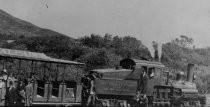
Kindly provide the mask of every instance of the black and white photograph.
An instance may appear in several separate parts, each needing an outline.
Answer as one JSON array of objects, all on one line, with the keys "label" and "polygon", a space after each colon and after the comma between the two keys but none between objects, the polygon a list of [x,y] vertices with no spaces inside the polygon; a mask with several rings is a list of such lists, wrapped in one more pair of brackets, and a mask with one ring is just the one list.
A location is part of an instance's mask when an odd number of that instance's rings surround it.
[{"label": "black and white photograph", "polygon": [[61,107],[210,107],[210,0],[0,0],[0,106],[6,106]]}]

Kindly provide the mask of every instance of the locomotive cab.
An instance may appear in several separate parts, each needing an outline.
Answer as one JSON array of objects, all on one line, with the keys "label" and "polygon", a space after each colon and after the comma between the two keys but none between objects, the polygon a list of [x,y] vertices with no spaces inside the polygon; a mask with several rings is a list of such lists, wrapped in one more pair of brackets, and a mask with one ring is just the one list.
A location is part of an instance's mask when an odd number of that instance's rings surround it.
[{"label": "locomotive cab", "polygon": [[158,62],[151,61],[145,60],[133,59],[127,58],[125,59],[124,59],[120,61],[120,66],[121,64],[122,68],[124,68],[133,70],[132,75],[131,73],[129,79],[137,79],[139,81],[141,80],[140,75],[141,75],[143,71],[147,71],[146,72],[148,79],[147,84],[147,88],[146,95],[148,96],[152,96],[154,90],[154,86],[159,85],[165,85],[166,83],[167,78],[163,76],[165,72],[163,72],[165,66],[162,63]]}]

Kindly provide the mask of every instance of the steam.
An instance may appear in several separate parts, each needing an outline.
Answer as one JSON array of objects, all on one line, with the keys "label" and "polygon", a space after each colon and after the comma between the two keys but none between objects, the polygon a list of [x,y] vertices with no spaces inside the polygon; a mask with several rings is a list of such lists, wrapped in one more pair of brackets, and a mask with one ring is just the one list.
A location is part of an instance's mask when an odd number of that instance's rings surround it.
[{"label": "steam", "polygon": [[152,43],[154,51],[158,51],[158,43],[154,41]]},{"label": "steam", "polygon": [[151,44],[147,46],[152,58],[154,58],[154,50]]},{"label": "steam", "polygon": [[158,52],[159,54],[158,53],[159,57],[159,62],[161,62],[162,50],[162,43],[157,43],[159,44],[158,48]]},{"label": "steam", "polygon": [[161,63],[162,49],[162,43],[154,41],[152,43],[152,48],[150,49],[149,50],[151,54],[151,55],[155,61],[160,61]]}]

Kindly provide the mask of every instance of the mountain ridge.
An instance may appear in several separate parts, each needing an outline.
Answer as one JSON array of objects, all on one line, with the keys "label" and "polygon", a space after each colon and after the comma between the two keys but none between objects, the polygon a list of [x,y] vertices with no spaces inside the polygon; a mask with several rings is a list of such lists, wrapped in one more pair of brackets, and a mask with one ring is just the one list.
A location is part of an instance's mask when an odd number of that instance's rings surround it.
[{"label": "mountain ridge", "polygon": [[34,24],[31,23],[15,17],[0,9],[0,34],[16,36],[23,36],[27,37],[38,36],[55,36],[53,35],[67,36],[65,35],[52,30],[44,28],[39,27]]}]

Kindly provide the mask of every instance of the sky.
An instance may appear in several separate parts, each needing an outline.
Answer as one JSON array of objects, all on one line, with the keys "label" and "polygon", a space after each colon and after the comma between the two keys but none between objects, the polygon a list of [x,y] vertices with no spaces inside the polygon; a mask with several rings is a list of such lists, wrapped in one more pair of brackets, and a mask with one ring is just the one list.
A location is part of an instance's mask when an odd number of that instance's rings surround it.
[{"label": "sky", "polygon": [[67,35],[68,36],[76,38],[92,34],[92,33],[104,35],[105,33],[109,33],[115,35],[121,36],[121,37],[129,35],[136,38],[140,40],[151,50],[152,45],[152,41],[156,41],[160,44],[165,43],[181,35],[185,35],[194,39],[194,43],[196,47],[205,47],[210,46],[210,0],[0,0],[0,8],[10,14],[16,17],[30,22],[38,26],[43,28],[47,28]]}]

